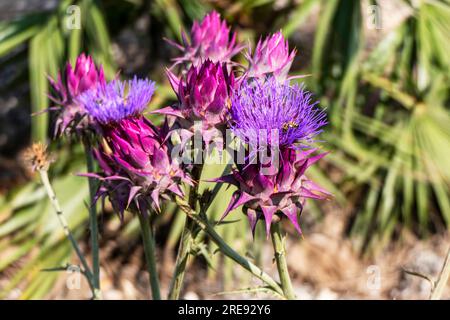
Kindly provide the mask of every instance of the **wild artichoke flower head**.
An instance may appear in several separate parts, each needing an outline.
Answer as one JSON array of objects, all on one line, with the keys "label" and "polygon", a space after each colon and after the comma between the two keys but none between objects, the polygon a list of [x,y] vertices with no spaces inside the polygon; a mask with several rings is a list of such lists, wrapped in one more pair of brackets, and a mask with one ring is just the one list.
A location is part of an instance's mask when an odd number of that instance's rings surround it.
[{"label": "wild artichoke flower head", "polygon": [[125,118],[141,114],[147,106],[150,101],[155,90],[155,86],[154,82],[147,79],[139,79],[135,76],[132,80],[124,81],[114,80],[98,87],[94,90],[90,90],[79,96],[78,101],[85,106],[87,113],[101,124],[105,125],[111,123],[118,122]]},{"label": "wild artichoke flower head", "polygon": [[57,95],[49,97],[58,105],[53,109],[57,109],[59,113],[57,117],[55,129],[55,135],[66,133],[72,133],[76,131],[80,132],[89,126],[89,121],[85,118],[86,112],[83,104],[81,104],[76,100],[78,96],[84,92],[105,84],[105,80],[103,68],[96,66],[91,56],[86,56],[84,53],[78,56],[74,69],[68,61],[63,77],[59,73],[57,81],[48,78]]},{"label": "wild artichoke flower head", "polygon": [[198,66],[191,66],[184,78],[178,79],[168,70],[169,79],[173,88],[177,95],[179,102],[178,109],[181,113],[182,117],[188,120],[193,121],[199,120],[204,121],[206,126],[213,126],[225,123],[225,119],[230,103],[230,96],[235,84],[233,74],[228,72],[225,63],[214,63],[210,60],[207,60]]},{"label": "wild artichoke flower head", "polygon": [[[190,184],[190,180],[185,174],[179,164],[171,159],[171,147],[166,139],[167,133],[166,128],[155,127],[149,120],[142,116],[126,118],[104,129],[104,142],[96,153],[96,157],[104,173],[103,177],[107,182],[103,191],[103,196],[109,196],[111,200],[115,201],[115,206],[121,214],[131,205],[134,211],[145,212],[146,207],[159,212],[162,200],[169,200],[173,195],[184,196],[180,184],[184,182]],[[106,187],[112,182],[112,188]],[[115,192],[117,185],[121,187]]]},{"label": "wild artichoke flower head", "polygon": [[[297,231],[301,233],[298,219],[307,198],[322,200],[328,198],[330,194],[305,176],[305,170],[327,154],[323,153],[312,156],[310,155],[318,149],[312,149],[305,151],[286,148],[280,150],[280,170],[269,170],[269,174],[262,170],[261,164],[246,163],[238,166],[231,174],[220,178],[215,181],[235,185],[238,189],[233,195],[228,207],[222,217],[223,220],[232,210],[244,205],[244,210],[249,222],[253,234],[258,220],[265,220],[266,234],[269,235],[271,224],[278,221],[283,216],[287,217],[292,223]],[[274,163],[268,163],[264,166],[270,166]]]},{"label": "wild artichoke flower head", "polygon": [[[261,147],[276,147],[275,151],[280,161],[274,161],[273,154],[269,157],[269,161],[262,161],[250,153],[244,164],[239,164],[232,174],[216,180],[229,183],[238,187],[223,217],[233,210],[243,205],[253,233],[257,222],[261,219],[265,220],[267,234],[269,234],[271,223],[284,215],[292,222],[298,232],[301,232],[298,221],[298,217],[304,205],[306,198],[321,199],[327,198],[330,194],[307,178],[304,173],[310,166],[323,157],[324,153],[312,156],[317,149],[306,148],[320,131],[322,126],[326,124],[325,114],[311,100],[311,95],[302,88],[296,85],[291,86],[288,82],[280,83],[272,77],[265,80],[258,80],[242,84],[235,92],[232,99],[230,126],[236,136],[243,140],[254,150],[260,151]],[[271,135],[270,131],[276,131],[277,135]],[[272,141],[274,136],[278,141]]]},{"label": "wild artichoke flower head", "polygon": [[195,131],[199,130],[203,140],[208,145],[213,139],[222,137],[221,132],[226,126],[229,109],[231,102],[230,97],[235,85],[234,75],[228,71],[225,63],[213,63],[210,59],[197,66],[192,65],[185,76],[181,78],[177,78],[174,74],[168,71],[169,80],[178,98],[178,103],[171,107],[167,107],[154,112],[171,116],[175,116],[177,120],[177,124],[180,128],[183,136],[182,140],[186,141],[193,136]]},{"label": "wild artichoke flower head", "polygon": [[253,56],[250,49],[246,56],[249,62],[249,67],[247,71],[246,76],[250,78],[262,78],[272,74],[277,80],[282,81],[286,80],[291,66],[296,53],[295,49],[290,52],[288,42],[283,36],[281,31],[276,33],[265,38],[264,40],[260,39],[255,50]]},{"label": "wild artichoke flower head", "polygon": [[68,91],[69,95],[73,98],[77,96],[85,91],[97,86],[98,83],[102,84],[105,83],[104,72],[102,67],[97,68],[91,56],[86,56],[82,53],[77,59],[74,70],[69,62],[66,70],[67,76],[67,83]]},{"label": "wild artichoke flower head", "polygon": [[[326,123],[326,114],[317,106],[317,102],[312,101],[312,94],[306,91],[301,85],[290,85],[289,81],[279,82],[273,76],[266,79],[256,79],[252,81],[242,83],[234,92],[232,96],[230,115],[230,126],[236,136],[251,146],[255,150],[265,146],[278,145],[282,148],[294,148],[305,147],[314,142],[314,137],[319,134]],[[270,141],[274,135],[278,141]]]},{"label": "wild artichoke flower head", "polygon": [[208,58],[214,62],[230,62],[232,57],[242,50],[243,46],[236,43],[236,33],[230,36],[230,27],[227,25],[225,20],[221,20],[219,14],[215,11],[213,11],[205,16],[200,23],[196,21],[194,23],[191,30],[191,40],[183,32],[183,44],[181,45],[171,41],[168,42],[175,46],[183,52],[183,56],[175,58],[175,65],[180,63],[189,62],[194,65],[198,65]]},{"label": "wild artichoke flower head", "polygon": [[184,195],[179,185],[183,181],[190,182],[178,164],[170,159],[170,146],[166,138],[168,133],[168,126],[165,125],[161,128],[155,126],[141,114],[149,102],[154,91],[154,85],[153,81],[134,79],[127,82],[113,81],[98,90],[87,92],[80,97],[91,117],[98,122],[103,139],[99,147],[94,153],[102,171],[101,175],[94,175],[103,181],[99,196],[109,197],[115,208],[122,215],[124,210],[130,207],[134,211],[146,212],[149,208],[156,211],[160,211],[160,203],[162,199],[169,199],[171,194]]}]

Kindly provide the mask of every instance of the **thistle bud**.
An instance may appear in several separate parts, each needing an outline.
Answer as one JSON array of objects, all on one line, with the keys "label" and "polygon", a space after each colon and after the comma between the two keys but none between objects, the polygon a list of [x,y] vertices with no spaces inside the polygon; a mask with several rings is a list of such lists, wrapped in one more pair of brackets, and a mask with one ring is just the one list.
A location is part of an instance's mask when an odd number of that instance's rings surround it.
[{"label": "thistle bud", "polygon": [[194,65],[198,65],[207,59],[209,59],[214,62],[230,62],[232,57],[242,50],[243,46],[236,43],[236,34],[230,35],[230,28],[225,21],[220,19],[220,16],[215,10],[204,17],[200,23],[195,21],[191,30],[191,40],[183,33],[183,44],[178,44],[172,41],[168,41],[183,52],[182,56],[174,59],[175,64],[189,62]]},{"label": "thistle bud", "polygon": [[272,75],[279,81],[284,81],[287,77],[294,58],[296,53],[295,49],[290,52],[288,42],[284,37],[280,31],[262,40],[260,39],[252,57],[249,51],[246,56],[249,62],[249,67],[246,76],[250,78],[260,78]]},{"label": "thistle bud", "polygon": [[56,96],[48,96],[52,101],[56,103],[55,107],[50,109],[56,109],[58,113],[55,126],[55,135],[66,134],[78,132],[82,132],[90,126],[89,120],[86,116],[86,111],[83,104],[79,103],[77,99],[79,95],[89,90],[105,84],[104,72],[102,67],[97,67],[94,63],[92,57],[81,54],[76,61],[75,68],[72,68],[71,64],[67,63],[63,78],[59,73],[57,80],[49,79],[52,86],[56,92]]}]

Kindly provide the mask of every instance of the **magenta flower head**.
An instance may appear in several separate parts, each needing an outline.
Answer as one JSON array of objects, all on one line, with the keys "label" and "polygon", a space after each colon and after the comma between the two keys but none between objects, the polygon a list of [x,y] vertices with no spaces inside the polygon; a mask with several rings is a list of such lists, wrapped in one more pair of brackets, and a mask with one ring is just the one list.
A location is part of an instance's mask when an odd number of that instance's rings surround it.
[{"label": "magenta flower head", "polygon": [[193,121],[200,120],[205,122],[210,126],[214,126],[225,122],[225,117],[228,111],[230,104],[230,96],[235,84],[233,74],[228,72],[225,63],[214,63],[210,60],[207,60],[199,66],[191,66],[184,79],[177,79],[173,74],[168,71],[170,81],[175,92],[176,92],[179,102],[178,110],[180,111],[183,118]]},{"label": "magenta flower head", "polygon": [[288,42],[283,36],[281,30],[263,40],[260,39],[252,57],[250,49],[246,56],[249,62],[249,67],[246,76],[250,78],[261,78],[272,74],[277,80],[282,81],[286,80],[289,71],[296,53],[295,49],[290,52]]},{"label": "magenta flower head", "polygon": [[238,189],[233,195],[228,207],[222,217],[223,220],[231,211],[241,206],[244,206],[244,210],[250,223],[253,234],[258,220],[265,220],[267,237],[270,232],[271,223],[279,221],[283,215],[289,219],[300,234],[301,232],[298,219],[300,215],[307,198],[318,199],[324,199],[329,198],[330,194],[305,176],[305,171],[313,164],[327,154],[323,153],[312,157],[309,156],[317,149],[312,149],[304,151],[287,148],[281,150],[280,163],[280,170],[271,170],[272,174],[266,174],[262,173],[261,164],[249,164],[239,165],[230,175],[222,177],[216,180],[218,182],[223,182],[235,185]]},{"label": "magenta flower head", "polygon": [[[232,174],[218,179],[217,181],[230,183],[238,187],[223,217],[236,208],[243,206],[250,223],[253,233],[257,222],[261,219],[265,220],[267,234],[269,234],[271,223],[285,216],[291,221],[297,230],[301,232],[298,220],[306,198],[321,199],[327,198],[330,194],[315,184],[305,176],[305,172],[310,166],[323,157],[325,153],[311,156],[318,149],[306,149],[306,143],[311,143],[313,139],[320,131],[320,127],[326,124],[325,115],[311,100],[311,95],[298,86],[290,86],[288,82],[280,83],[272,77],[265,80],[259,80],[248,83],[243,83],[235,93],[232,100],[231,117],[230,125],[235,135],[248,144],[250,148],[260,151],[261,146],[278,146],[275,150],[271,149],[272,155],[264,163],[259,157],[256,162],[254,157],[251,153],[242,164],[238,164]],[[277,142],[272,140],[273,134],[259,134],[268,131],[276,131]],[[279,161],[275,161],[273,156],[276,151]]]},{"label": "magenta flower head", "polygon": [[209,142],[218,131],[224,128],[227,122],[227,116],[231,102],[230,97],[235,85],[235,80],[233,74],[228,71],[225,63],[213,63],[210,59],[197,66],[192,65],[184,78],[179,79],[168,70],[168,76],[172,86],[178,97],[178,103],[173,107],[168,107],[155,111],[158,113],[175,116],[177,117],[180,127],[192,133],[194,122],[201,121],[201,129],[204,141]]},{"label": "magenta flower head", "polygon": [[207,59],[209,59],[215,62],[230,62],[232,57],[242,50],[243,46],[236,43],[236,32],[230,38],[230,28],[225,21],[220,19],[220,15],[215,11],[211,11],[200,23],[195,20],[191,32],[191,40],[183,33],[183,44],[181,45],[171,41],[168,42],[175,46],[183,52],[183,56],[174,59],[176,64],[187,62],[197,65]]},{"label": "magenta flower head", "polygon": [[86,56],[82,54],[77,58],[76,63],[74,70],[69,62],[67,65],[66,71],[67,81],[67,86],[69,95],[73,98],[77,96],[83,92],[97,86],[98,83],[105,83],[104,72],[102,67],[97,68],[91,56]]},{"label": "magenta flower head", "polygon": [[183,181],[190,184],[190,180],[185,174],[179,164],[170,159],[170,145],[166,139],[167,134],[166,127],[162,128],[155,127],[149,120],[142,116],[126,118],[112,125],[104,128],[105,143],[96,151],[95,155],[104,173],[102,179],[106,182],[101,192],[104,197],[108,195],[122,217],[124,210],[131,207],[132,211],[145,213],[149,209],[160,213],[161,201],[170,199],[173,195],[183,196],[184,194],[180,186]]},{"label": "magenta flower head", "polygon": [[66,133],[72,133],[81,129],[85,129],[89,125],[88,121],[85,117],[86,113],[83,105],[75,101],[79,95],[87,90],[94,89],[98,86],[105,84],[105,80],[103,68],[95,65],[92,57],[82,54],[76,60],[75,69],[68,61],[63,78],[59,73],[57,81],[49,79],[52,86],[56,92],[56,96],[49,96],[58,106],[51,109],[57,109],[59,113],[57,117],[55,129],[55,135]]},{"label": "magenta flower head", "polygon": [[80,100],[86,107],[87,112],[99,124],[104,141],[94,153],[103,173],[95,176],[103,181],[99,196],[109,197],[116,210],[122,215],[124,211],[129,208],[133,211],[146,213],[148,209],[160,211],[160,202],[164,199],[169,199],[171,195],[184,195],[179,183],[184,182],[191,182],[184,173],[178,163],[171,160],[170,155],[171,147],[167,139],[168,131],[167,124],[160,128],[156,127],[141,114],[149,102],[154,91],[154,83],[148,80],[140,80],[136,78],[127,82],[113,81],[95,91],[89,91],[80,96]]}]

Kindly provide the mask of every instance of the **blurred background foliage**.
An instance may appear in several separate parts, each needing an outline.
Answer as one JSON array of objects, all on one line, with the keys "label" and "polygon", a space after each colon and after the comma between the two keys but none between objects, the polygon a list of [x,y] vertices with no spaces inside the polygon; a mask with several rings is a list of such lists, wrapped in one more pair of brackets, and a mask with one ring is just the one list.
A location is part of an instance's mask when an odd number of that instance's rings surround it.
[{"label": "blurred background foliage", "polygon": [[[78,53],[87,52],[106,68],[107,77],[113,78],[118,70],[124,79],[134,73],[154,79],[159,86],[150,108],[158,108],[173,102],[175,97],[165,77],[164,70],[177,53],[164,41],[163,37],[180,40],[181,29],[188,30],[195,19],[200,19],[210,10],[217,9],[238,32],[240,41],[254,43],[258,37],[282,29],[291,46],[299,51],[291,73],[310,76],[295,80],[305,82],[327,110],[330,123],[323,135],[323,148],[332,151],[318,168],[311,169],[311,177],[335,195],[335,200],[322,206],[310,201],[302,217],[304,227],[320,221],[324,215],[342,212],[347,225],[346,234],[362,253],[371,254],[407,233],[413,233],[420,237],[448,230],[450,223],[449,185],[450,179],[450,128],[449,124],[450,74],[450,0],[411,1],[283,0],[125,0],[29,1],[31,6],[10,15],[6,9],[0,24],[0,138],[2,193],[0,197],[0,273],[7,274],[8,282],[0,287],[0,298],[9,297],[13,289],[21,285],[20,298],[39,298],[47,296],[59,274],[42,270],[66,265],[70,260],[70,246],[57,226],[56,218],[41,186],[33,176],[20,165],[21,150],[32,141],[51,141],[52,122],[47,113],[31,117],[31,113],[39,112],[49,107],[47,74],[54,78],[67,60],[73,63]],[[54,185],[72,229],[79,238],[88,238],[86,202],[88,198],[87,182],[74,174],[85,171],[83,151],[78,144],[67,141],[53,141],[50,148],[58,159],[50,170]],[[218,231],[240,251],[258,260],[263,232],[253,241],[249,235],[246,219],[232,214],[229,223],[218,226]],[[185,218],[170,203],[158,220],[157,242],[165,256],[173,257]],[[103,244],[111,240],[137,243],[137,223],[129,216],[122,225],[107,206],[100,223]],[[194,249],[202,261],[210,265],[207,276],[223,278],[225,288],[231,288],[234,276],[231,262],[221,258],[212,245],[199,245]],[[208,211],[212,219],[219,219],[233,190],[224,190]],[[81,25],[80,30],[67,30],[66,25],[73,4],[80,9]],[[213,164],[206,167],[203,178],[216,177],[224,168]],[[109,237],[106,231],[112,228],[115,233]],[[206,182],[202,188],[211,188]]]}]

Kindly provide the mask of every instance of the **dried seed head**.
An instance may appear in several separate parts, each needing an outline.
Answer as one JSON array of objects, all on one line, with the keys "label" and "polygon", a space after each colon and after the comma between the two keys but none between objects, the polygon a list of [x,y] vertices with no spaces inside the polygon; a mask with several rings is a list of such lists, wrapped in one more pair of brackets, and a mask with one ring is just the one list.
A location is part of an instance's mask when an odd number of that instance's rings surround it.
[{"label": "dried seed head", "polygon": [[24,159],[27,165],[34,171],[39,171],[43,170],[44,171],[48,170],[50,163],[54,161],[52,159],[47,152],[47,146],[41,142],[37,142],[32,144],[24,153]]}]

